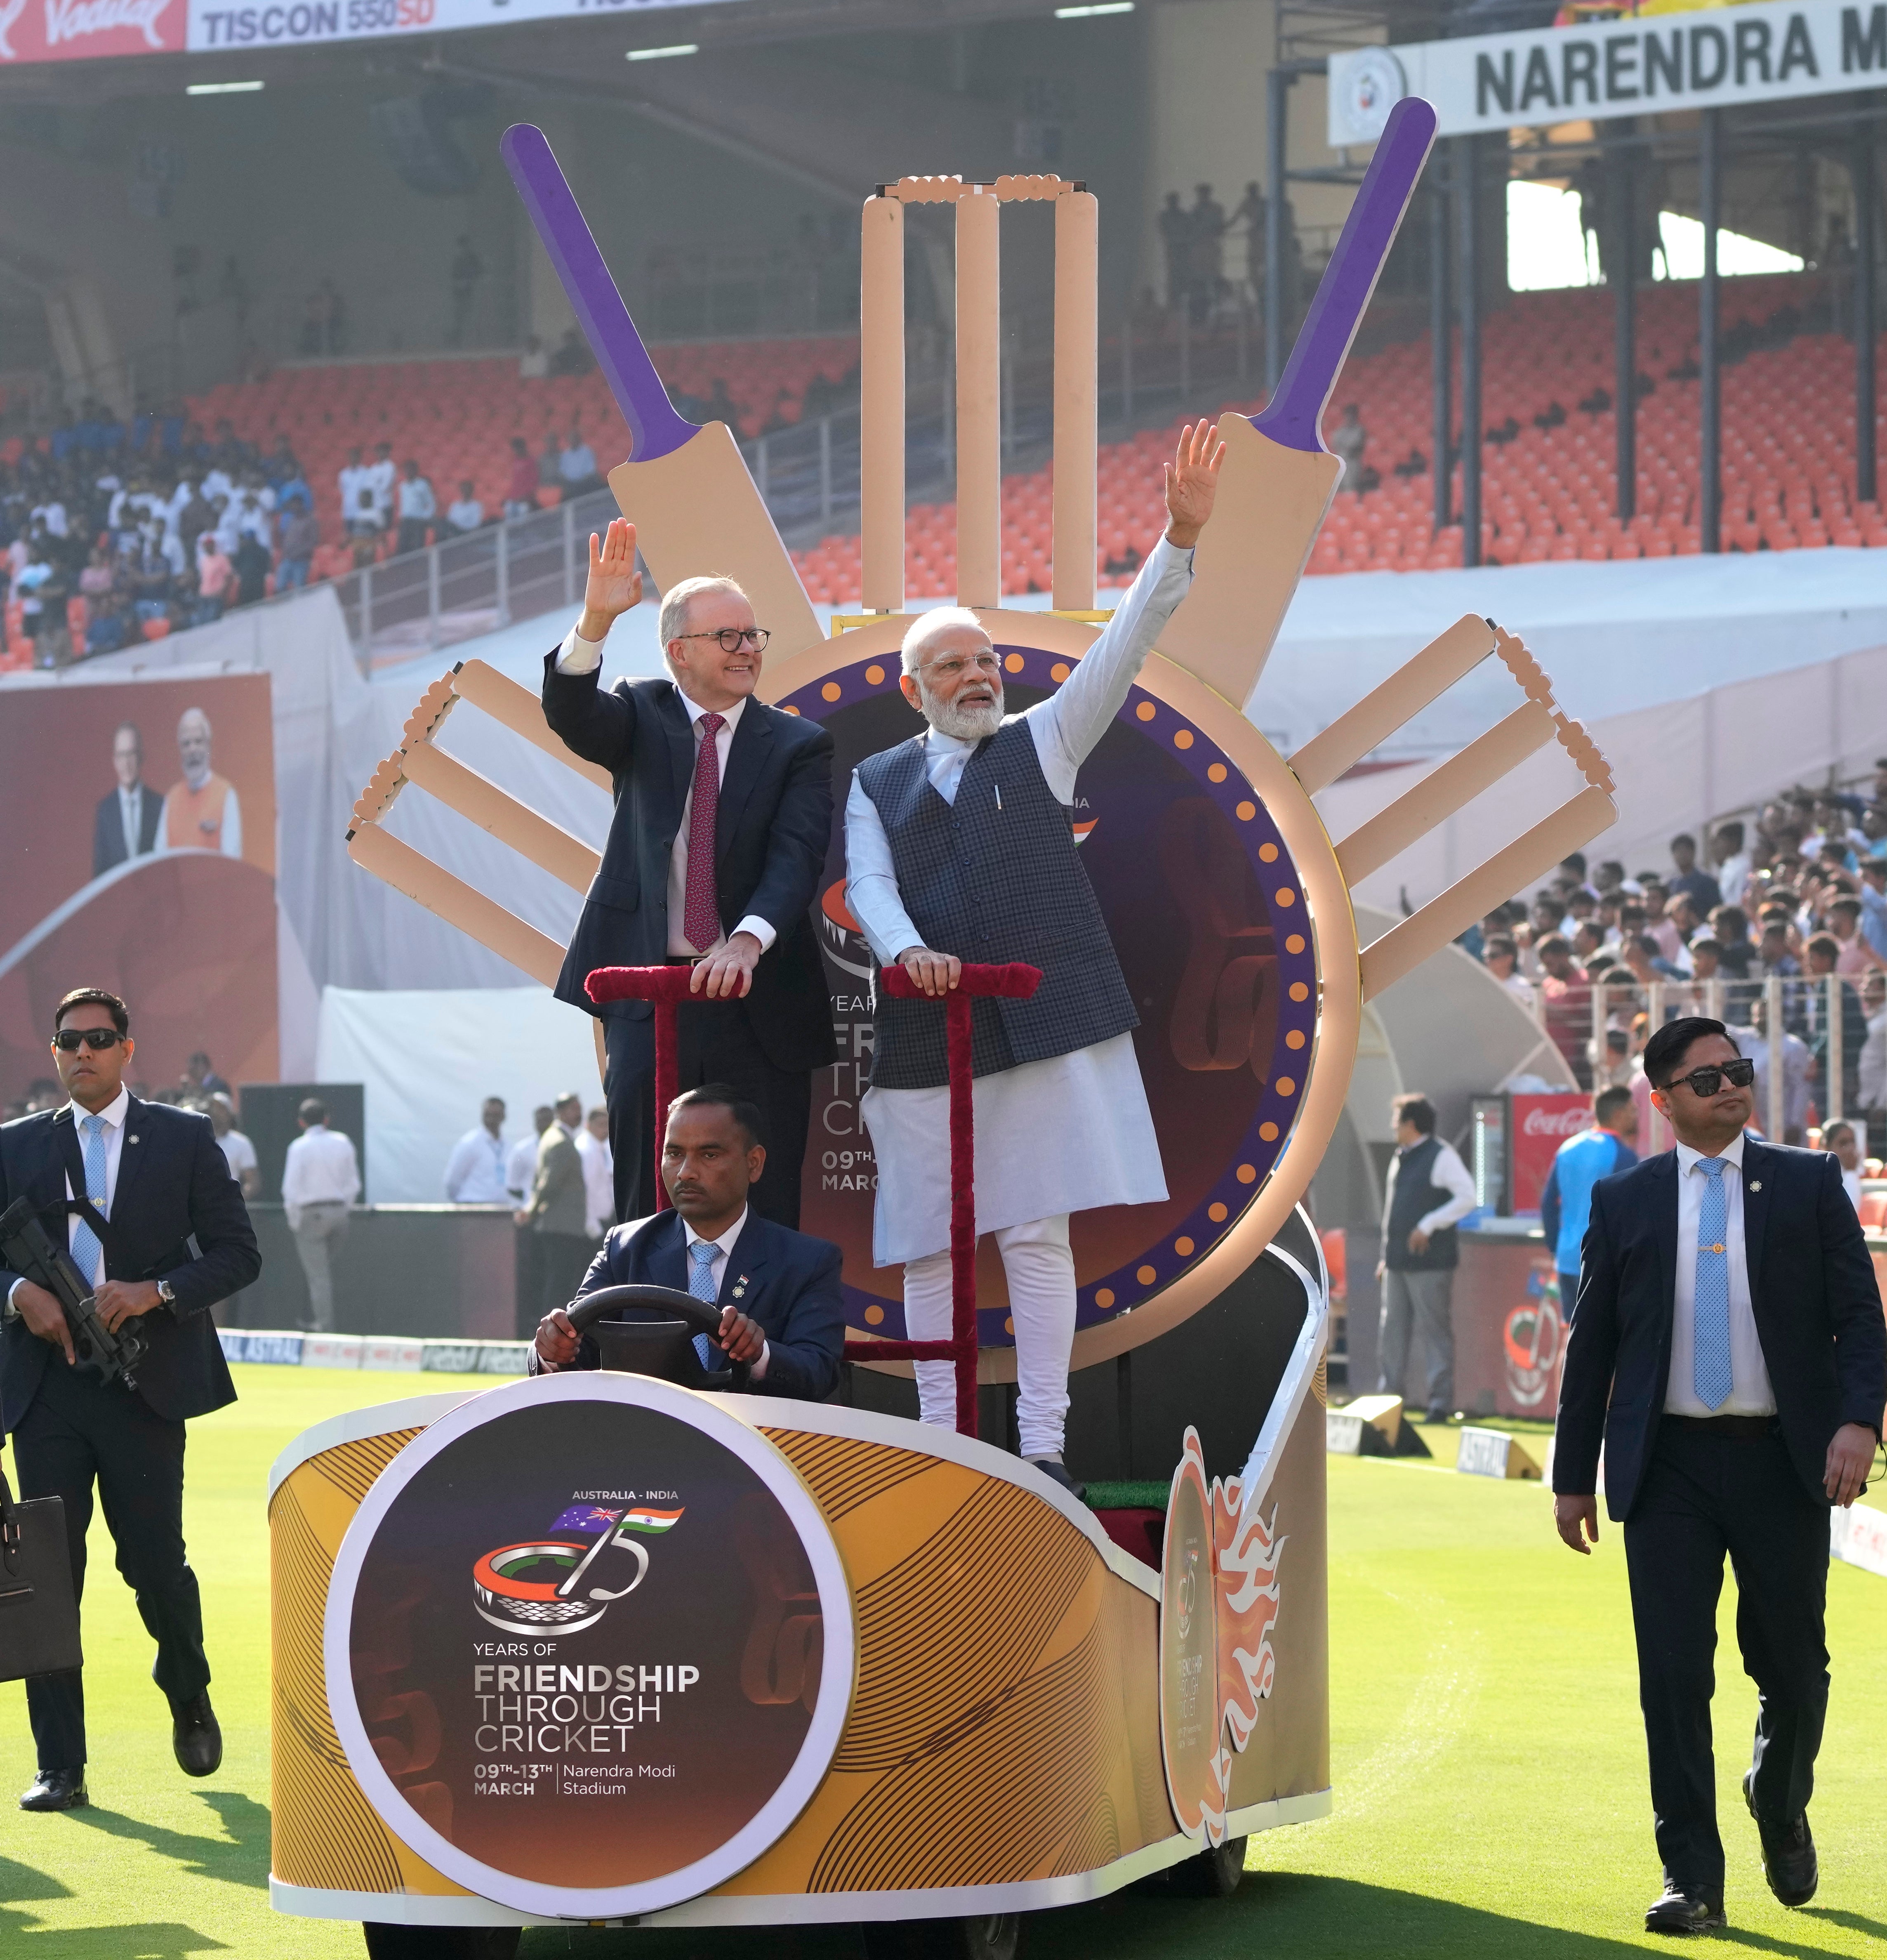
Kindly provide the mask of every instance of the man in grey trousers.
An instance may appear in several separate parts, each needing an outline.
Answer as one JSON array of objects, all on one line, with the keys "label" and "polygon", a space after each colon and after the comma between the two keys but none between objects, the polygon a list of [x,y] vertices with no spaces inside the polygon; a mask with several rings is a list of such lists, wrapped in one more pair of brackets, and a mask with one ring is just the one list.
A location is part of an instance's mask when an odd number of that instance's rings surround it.
[{"label": "man in grey trousers", "polygon": [[566,1306],[575,1296],[596,1248],[587,1232],[587,1192],[583,1162],[575,1138],[583,1115],[580,1097],[568,1092],[554,1105],[554,1118],[539,1141],[533,1186],[526,1206],[516,1214],[517,1224],[530,1228],[535,1236],[536,1267],[539,1287],[538,1317]]},{"label": "man in grey trousers", "polygon": [[1430,1421],[1445,1421],[1453,1406],[1454,1348],[1451,1318],[1452,1282],[1458,1256],[1455,1223],[1475,1207],[1476,1195],[1472,1178],[1453,1147],[1435,1135],[1436,1112],[1425,1096],[1413,1093],[1394,1098],[1391,1107],[1397,1150],[1387,1173],[1382,1242],[1376,1275],[1381,1284],[1378,1393],[1403,1394],[1412,1324],[1422,1332],[1428,1363],[1427,1406]]}]

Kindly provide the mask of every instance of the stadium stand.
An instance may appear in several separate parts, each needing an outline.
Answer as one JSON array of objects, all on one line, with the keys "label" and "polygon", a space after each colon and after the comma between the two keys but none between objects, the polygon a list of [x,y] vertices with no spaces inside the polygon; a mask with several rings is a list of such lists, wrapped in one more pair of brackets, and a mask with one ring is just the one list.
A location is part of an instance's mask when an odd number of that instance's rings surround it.
[{"label": "stadium stand", "polygon": [[[1666,556],[1699,551],[1695,287],[1685,282],[1647,288],[1639,303],[1637,515],[1622,524],[1613,513],[1612,299],[1603,289],[1523,295],[1485,323],[1482,555],[1494,564]],[[1816,276],[1788,275],[1725,282],[1723,535],[1726,548],[1743,551],[1887,545],[1887,519],[1854,496],[1852,345],[1839,334],[1796,330],[1823,294]],[[1340,493],[1309,562],[1310,573],[1448,568],[1463,562],[1460,524],[1433,535],[1428,335],[1352,357],[1333,409],[1355,401],[1370,440],[1362,461],[1377,480],[1364,494]],[[1101,450],[1098,558],[1103,583],[1126,584],[1159,531],[1158,464],[1177,434],[1177,420]],[[1015,593],[1049,588],[1050,476],[1047,471],[1005,479],[1005,590]],[[954,508],[913,506],[907,530],[907,588],[912,598],[948,596],[955,589]],[[856,604],[859,590],[856,538],[828,539],[798,557],[812,597],[825,603]],[[1225,406],[1250,414],[1263,405],[1255,399]]]},{"label": "stadium stand", "polygon": [[[266,453],[287,433],[307,475],[325,542],[332,545],[342,528],[337,476],[351,447],[389,442],[397,460],[416,457],[446,501],[461,479],[469,479],[488,510],[503,504],[510,466],[509,439],[523,435],[535,457],[548,431],[560,438],[579,425],[606,467],[628,451],[628,436],[600,374],[523,380],[513,358],[303,364],[279,369],[261,381],[229,381],[188,401],[189,414],[208,428],[227,418],[240,438]],[[658,368],[682,412],[704,417],[721,388],[735,406],[739,432],[746,438],[799,421],[811,391],[842,387],[858,365],[856,336],[829,336],[774,341],[686,343],[651,348]]]}]

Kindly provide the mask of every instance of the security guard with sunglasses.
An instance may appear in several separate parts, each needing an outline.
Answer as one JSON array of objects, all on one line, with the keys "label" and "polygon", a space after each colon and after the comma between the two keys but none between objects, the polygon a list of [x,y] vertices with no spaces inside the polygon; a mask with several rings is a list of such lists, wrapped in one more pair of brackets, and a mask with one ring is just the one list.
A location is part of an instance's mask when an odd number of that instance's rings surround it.
[{"label": "security guard with sunglasses", "polygon": [[[221,1764],[222,1739],[210,1701],[198,1583],[186,1561],[181,1519],[186,1420],[230,1403],[236,1396],[209,1308],[258,1278],[261,1262],[245,1204],[206,1115],[134,1098],[122,1084],[135,1047],[125,1002],[102,989],[69,992],[55,1013],[54,1061],[70,1102],[0,1127],[0,1210],[25,1195],[92,1285],[99,1317],[114,1333],[135,1318],[146,1345],[132,1387],[76,1363],[71,1335],[56,1297],[17,1273],[0,1268],[0,1427],[12,1434],[22,1497],[62,1498],[75,1584],[81,1590],[95,1484],[123,1573],[157,1650],[152,1675],[172,1708],[173,1753],[186,1774],[205,1777]],[[87,1803],[83,1676],[78,1670],[28,1681],[26,1689],[39,1770],[20,1807],[36,1812],[71,1809]]]},{"label": "security guard with sunglasses", "polygon": [[1594,1185],[1577,1303],[1564,1367],[1553,1460],[1556,1527],[1568,1546],[1586,1554],[1600,1535],[1596,1494],[1603,1440],[1606,1507],[1622,1527],[1637,1644],[1663,1892],[1646,1912],[1647,1930],[1678,1934],[1713,1931],[1725,1925],[1726,1853],[1717,1827],[1711,1716],[1718,1604],[1727,1554],[1738,1586],[1737,1640],[1759,1698],[1752,1761],[1742,1781],[1769,1888],[1784,1906],[1805,1905],[1819,1882],[1807,1810],[1830,1690],[1823,1618],[1832,1505],[1850,1506],[1870,1474],[1887,1398],[1887,1328],[1869,1253],[1833,1155],[1774,1146],[1749,1136],[1754,1070],[1717,1020],[1689,1017],[1658,1029],[1643,1055],[1656,1106],[1674,1131],[1677,1147]]}]

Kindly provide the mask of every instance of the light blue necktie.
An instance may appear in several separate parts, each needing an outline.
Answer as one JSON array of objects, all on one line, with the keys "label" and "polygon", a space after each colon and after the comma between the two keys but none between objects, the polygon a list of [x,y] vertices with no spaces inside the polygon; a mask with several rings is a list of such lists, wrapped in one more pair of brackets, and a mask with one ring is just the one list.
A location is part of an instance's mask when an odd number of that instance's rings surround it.
[{"label": "light blue necktie", "polygon": [[[688,1291],[693,1297],[711,1306],[717,1297],[712,1277],[712,1265],[719,1248],[712,1242],[697,1240],[690,1245],[691,1268],[688,1278]],[[694,1345],[704,1370],[711,1373],[719,1372],[726,1364],[704,1333],[694,1336]]]},{"label": "light blue necktie", "polygon": [[1714,1412],[1730,1396],[1733,1384],[1730,1334],[1730,1284],[1727,1246],[1727,1204],[1724,1173],[1729,1167],[1723,1159],[1699,1158],[1695,1168],[1705,1176],[1699,1208],[1694,1308],[1693,1385],[1700,1402]]},{"label": "light blue necktie", "polygon": [[[84,1138],[82,1149],[87,1198],[102,1217],[106,1215],[106,1151],[104,1117],[94,1114],[82,1118],[79,1125]],[[77,1219],[71,1245],[74,1261],[94,1290],[104,1278],[102,1246],[91,1225],[80,1215]]]}]

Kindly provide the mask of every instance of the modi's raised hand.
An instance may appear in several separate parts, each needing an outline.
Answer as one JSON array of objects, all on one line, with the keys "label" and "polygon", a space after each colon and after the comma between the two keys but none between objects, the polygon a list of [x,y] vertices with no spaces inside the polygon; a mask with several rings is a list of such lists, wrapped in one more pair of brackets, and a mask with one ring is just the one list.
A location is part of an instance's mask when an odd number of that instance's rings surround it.
[{"label": "modi's raised hand", "polygon": [[615,619],[640,603],[643,582],[637,567],[637,534],[634,525],[620,517],[612,520],[602,539],[592,532],[589,541],[589,565],[585,591],[584,611],[577,629],[581,638],[594,642],[605,638]]},{"label": "modi's raised hand", "polygon": [[1225,446],[1218,438],[1217,424],[1201,421],[1182,428],[1174,461],[1164,466],[1164,494],[1170,520],[1166,535],[1169,542],[1183,549],[1195,545],[1212,511]]}]

